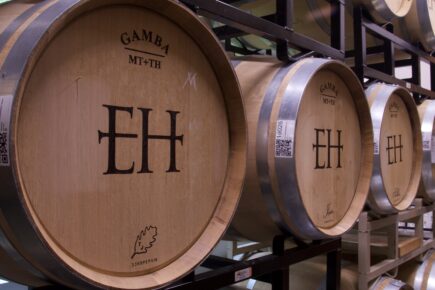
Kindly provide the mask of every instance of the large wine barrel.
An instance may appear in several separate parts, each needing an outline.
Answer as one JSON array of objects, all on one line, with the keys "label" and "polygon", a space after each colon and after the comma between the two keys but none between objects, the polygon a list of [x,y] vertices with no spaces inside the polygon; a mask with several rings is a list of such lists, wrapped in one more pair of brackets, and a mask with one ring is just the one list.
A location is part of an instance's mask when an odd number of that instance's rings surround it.
[{"label": "large wine barrel", "polygon": [[273,235],[284,233],[291,233],[303,239],[317,239],[341,235],[354,224],[366,200],[371,176],[373,154],[372,131],[368,106],[362,87],[351,70],[341,62],[314,58],[308,58],[291,65],[253,60],[236,63],[236,72],[240,80],[246,108],[249,134],[247,176],[241,200],[232,225],[233,231],[250,240],[259,241],[270,240]]},{"label": "large wine barrel", "polygon": [[242,99],[236,76],[229,61],[212,32],[176,0],[49,0],[44,1],[16,1],[0,6],[0,89],[0,174],[1,208],[0,223],[0,276],[34,286],[55,282],[77,289],[147,289],[160,287],[188,273],[206,257],[224,233],[236,208],[242,187],[246,162],[246,131]]},{"label": "large wine barrel", "polygon": [[410,11],[405,18],[400,20],[400,33],[402,37],[410,41],[417,42],[419,41],[427,51],[435,51],[435,2],[432,0],[414,0]]},{"label": "large wine barrel", "polygon": [[[324,0],[300,0],[293,1],[294,9],[294,18],[293,27],[296,32],[304,34],[312,38],[327,44],[330,44],[331,26],[330,28],[331,9],[330,4]],[[408,14],[412,4],[415,0],[354,0],[345,2],[346,8],[346,15],[345,19],[346,31],[346,49],[350,49],[354,47],[353,41],[354,37],[353,32],[353,18],[352,14],[353,6],[352,4],[363,5],[378,23],[384,23],[389,22],[395,18],[401,18]],[[236,2],[232,4],[256,16],[264,16],[276,13],[276,1],[272,0],[250,0]],[[243,36],[240,40],[250,47],[262,49],[269,49],[274,47],[274,43],[254,35]],[[368,36],[368,46],[381,45],[382,42]]]},{"label": "large wine barrel", "polygon": [[422,139],[420,129],[420,123],[417,108],[411,95],[405,88],[378,83],[370,86],[366,91],[367,96],[370,106],[374,135],[374,167],[368,202],[372,209],[382,214],[388,214],[407,209],[415,198],[420,180],[422,160]]},{"label": "large wine barrel", "polygon": [[435,119],[435,101],[427,100],[418,107],[419,117],[420,115],[422,137],[423,143],[423,151],[422,174],[421,180],[419,188],[418,195],[422,197],[428,201],[435,201],[435,125],[434,127]]},{"label": "large wine barrel", "polygon": [[399,277],[410,285],[414,287],[415,290],[435,290],[435,284],[434,280],[435,276],[435,253],[432,251],[428,251],[425,255],[422,262],[419,262],[415,260],[412,260],[403,265],[399,269]]}]

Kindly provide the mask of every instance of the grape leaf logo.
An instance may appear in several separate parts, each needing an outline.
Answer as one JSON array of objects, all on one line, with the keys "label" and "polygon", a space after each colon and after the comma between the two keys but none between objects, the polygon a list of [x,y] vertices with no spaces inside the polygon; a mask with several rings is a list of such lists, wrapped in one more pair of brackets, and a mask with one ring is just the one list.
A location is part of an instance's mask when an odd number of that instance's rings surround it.
[{"label": "grape leaf logo", "polygon": [[153,226],[148,226],[138,234],[136,240],[134,248],[134,252],[130,259],[132,259],[137,255],[147,253],[148,249],[152,248],[153,244],[156,242],[157,234],[158,236],[157,227]]}]

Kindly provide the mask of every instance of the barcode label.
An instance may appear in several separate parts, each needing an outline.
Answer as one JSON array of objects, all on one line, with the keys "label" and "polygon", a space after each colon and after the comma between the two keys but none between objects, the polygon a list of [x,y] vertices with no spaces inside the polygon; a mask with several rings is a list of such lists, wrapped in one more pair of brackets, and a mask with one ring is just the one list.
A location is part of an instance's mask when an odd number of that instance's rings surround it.
[{"label": "barcode label", "polygon": [[379,139],[380,133],[380,129],[374,129],[374,155],[379,155],[380,153],[380,147],[379,149],[380,145]]},{"label": "barcode label", "polygon": [[11,110],[13,98],[10,94],[6,96],[0,96],[0,166],[10,166],[9,141],[9,127]]},{"label": "barcode label", "polygon": [[432,134],[429,132],[423,132],[422,136],[423,146],[423,150],[426,151],[430,151],[432,147],[431,148]]},{"label": "barcode label", "polygon": [[275,157],[280,158],[293,158],[293,137],[295,125],[295,122],[290,120],[278,120],[276,128],[275,149]]},{"label": "barcode label", "polygon": [[431,139],[431,162],[434,163],[435,163],[435,136],[432,136]]}]

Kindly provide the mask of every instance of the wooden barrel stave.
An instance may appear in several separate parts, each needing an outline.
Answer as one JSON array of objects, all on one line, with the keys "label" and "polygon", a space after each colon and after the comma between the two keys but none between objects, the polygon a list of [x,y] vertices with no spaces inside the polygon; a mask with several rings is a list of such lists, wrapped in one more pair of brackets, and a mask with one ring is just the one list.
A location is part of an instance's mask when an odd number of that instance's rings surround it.
[{"label": "wooden barrel stave", "polygon": [[[256,61],[241,62],[236,67],[243,93],[248,114],[248,168],[244,191],[232,225],[235,231],[252,240],[268,240],[274,235],[282,233],[292,233],[301,238],[314,239],[340,235],[352,226],[365,202],[371,169],[371,156],[366,155],[372,150],[370,122],[366,100],[359,90],[359,84],[344,64],[317,59],[305,59],[291,66],[282,67],[281,64]],[[330,112],[320,126],[335,126],[342,123],[339,114],[333,115],[337,107],[349,109],[349,126],[357,127],[344,134],[351,134],[355,149],[348,151],[354,163],[350,165],[346,163],[352,173],[353,189],[344,189],[340,182],[325,185],[323,189],[337,187],[345,198],[345,205],[336,206],[337,200],[325,193],[325,199],[330,201],[318,200],[314,203],[309,194],[302,195],[311,191],[300,184],[311,184],[311,181],[302,181],[301,175],[311,179],[322,173],[313,173],[309,167],[304,175],[301,170],[304,166],[301,159],[296,158],[298,148],[312,147],[315,142],[311,137],[297,139],[303,130],[313,131],[314,126],[299,116],[321,115]],[[343,95],[338,106],[333,105],[322,112],[322,105],[314,112],[307,102],[301,101],[302,96],[309,95],[315,96],[322,80],[328,80],[337,86]],[[294,148],[293,157],[276,157],[275,137],[278,128],[287,124],[297,124],[289,129]],[[326,210],[328,218],[332,212],[334,218],[324,221],[319,213]],[[314,155],[306,154],[312,158],[306,160],[306,164],[316,163]],[[334,180],[335,171],[331,170],[329,180]],[[334,155],[332,162],[338,162],[338,155]],[[299,142],[310,142],[314,142],[309,146]],[[316,209],[316,204],[326,208]],[[354,95],[352,100],[347,98],[350,94]],[[318,100],[313,98],[313,102],[322,101]],[[362,168],[355,166],[359,163]]]},{"label": "wooden barrel stave", "polygon": [[[220,238],[229,222],[238,200],[242,183],[245,163],[245,128],[243,108],[237,80],[224,52],[211,32],[196,19],[194,15],[175,1],[83,1],[61,0],[63,1],[45,1],[34,5],[40,5],[8,38],[7,43],[0,55],[0,61],[3,77],[0,83],[3,113],[10,114],[12,120],[9,124],[8,116],[2,115],[2,122],[8,124],[10,136],[14,143],[10,144],[11,153],[10,166],[2,166],[0,170],[2,178],[1,232],[2,238],[10,242],[10,246],[2,244],[3,248],[7,253],[5,259],[11,258],[22,271],[30,273],[26,278],[11,279],[34,286],[47,283],[47,279],[79,289],[90,289],[103,287],[141,289],[160,287],[186,274],[208,254]],[[222,142],[228,142],[218,150],[213,149],[215,157],[222,153],[228,160],[223,159],[225,171],[216,171],[214,183],[221,181],[217,188],[222,191],[221,199],[211,207],[209,224],[198,235],[192,232],[192,244],[171,261],[162,263],[159,269],[154,268],[148,273],[135,270],[130,274],[119,275],[93,268],[76,261],[50,238],[61,230],[71,235],[68,227],[53,225],[44,213],[37,211],[41,209],[36,195],[26,195],[32,192],[31,185],[35,185],[29,175],[35,167],[29,166],[24,168],[16,161],[25,159],[27,147],[21,142],[29,132],[19,124],[32,120],[32,107],[25,103],[30,100],[27,96],[43,90],[34,90],[38,85],[48,83],[43,66],[50,63],[47,51],[66,39],[60,35],[81,25],[77,19],[83,17],[90,21],[93,13],[114,13],[115,18],[121,16],[112,11],[110,5],[120,8],[122,2],[126,10],[140,10],[155,15],[172,15],[175,22],[182,26],[186,37],[198,40],[199,46],[192,49],[192,53],[199,51],[204,60],[193,61],[192,70],[200,63],[206,63],[211,67],[197,70],[203,80],[195,82],[193,73],[187,80],[176,79],[192,89],[188,94],[194,96],[196,91],[204,90],[204,82],[209,80],[209,96],[220,93],[223,98],[215,101],[215,106],[228,120],[218,119],[216,113],[208,112],[215,124],[226,124],[224,131],[211,129]],[[24,19],[25,10],[34,8],[29,3],[29,7],[17,8],[17,14],[24,12],[14,20]],[[0,7],[0,9],[22,4],[18,1]],[[59,222],[68,214],[68,209],[60,215]],[[78,243],[78,247],[91,248],[92,244],[87,245]],[[119,35],[114,35],[114,44],[119,42]],[[156,36],[153,40],[156,46],[160,41]],[[35,151],[38,147],[38,138],[35,138]],[[68,74],[57,73],[60,79]],[[195,107],[192,107],[191,116],[195,116]],[[59,50],[59,55],[65,56],[65,51]],[[175,40],[171,47],[179,47]],[[23,208],[23,204],[32,205],[28,208]],[[87,30],[81,30],[84,38]],[[127,259],[134,261],[130,253]],[[79,46],[80,40],[72,43]],[[183,186],[178,188],[183,195]],[[32,89],[27,88],[28,83],[32,85]],[[9,22],[3,27],[11,27]],[[78,222],[85,228],[87,224]],[[97,265],[101,262],[89,261]],[[16,184],[25,181],[26,185]],[[206,146],[199,152],[205,152]],[[0,273],[9,276],[6,271]],[[66,224],[71,219],[65,218]],[[47,195],[47,203],[51,202]],[[204,108],[204,113],[210,109]],[[45,113],[48,117],[51,111]],[[194,167],[190,167],[192,174]],[[210,161],[205,163],[216,164]]]},{"label": "wooden barrel stave", "polygon": [[[370,191],[368,202],[372,209],[382,214],[388,214],[403,210],[409,207],[416,196],[421,174],[422,154],[422,142],[420,130],[420,123],[416,106],[411,96],[408,91],[400,87],[381,84],[374,84],[367,89],[366,92],[371,108],[371,114],[373,123],[375,148],[373,177],[371,183]],[[391,140],[395,136],[400,137],[400,141],[396,141],[402,146],[399,152],[391,152],[390,143],[393,144]],[[392,160],[393,156],[400,158]],[[391,155],[397,153],[397,155]]]}]

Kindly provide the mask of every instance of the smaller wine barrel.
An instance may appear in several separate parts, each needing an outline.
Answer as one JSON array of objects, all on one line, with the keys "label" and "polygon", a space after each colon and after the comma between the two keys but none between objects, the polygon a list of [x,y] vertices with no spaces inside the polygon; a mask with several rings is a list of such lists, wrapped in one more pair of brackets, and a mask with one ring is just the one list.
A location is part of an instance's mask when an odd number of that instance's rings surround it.
[{"label": "smaller wine barrel", "polygon": [[416,42],[420,42],[426,50],[430,52],[435,50],[435,5],[434,1],[430,0],[413,0],[410,11],[405,18],[399,20],[399,33],[401,36],[409,41]]},{"label": "smaller wine barrel", "polygon": [[381,276],[370,288],[370,290],[413,290],[414,288],[402,281],[389,277]]},{"label": "smaller wine barrel", "polygon": [[396,18],[401,18],[406,16],[410,11],[413,2],[417,0],[384,0],[380,1],[376,0],[353,0],[354,5],[363,5],[367,10],[376,22],[380,23],[384,23],[389,22]]},{"label": "smaller wine barrel", "polygon": [[246,127],[243,103],[238,81],[230,62],[215,36],[188,8],[174,0],[47,0],[43,1],[12,1],[0,6],[0,138],[0,276],[34,287],[55,283],[74,289],[151,289],[161,288],[187,274],[205,259],[224,234],[236,209],[243,183],[246,161]]},{"label": "smaller wine barrel", "polygon": [[435,201],[435,125],[435,102],[430,100],[426,100],[418,107],[419,117],[420,115],[423,149],[422,175],[419,188],[418,195],[426,200],[431,202]]},{"label": "smaller wine barrel", "polygon": [[416,196],[421,175],[422,157],[422,139],[420,129],[420,122],[416,105],[411,95],[406,89],[396,86],[379,83],[371,85],[365,92],[369,101],[374,133],[374,167],[368,202],[371,208],[381,214],[388,214],[397,212],[408,208]]},{"label": "smaller wine barrel", "polygon": [[416,260],[412,260],[406,263],[399,268],[399,272],[398,276],[404,281],[406,281],[409,285],[413,286],[415,290],[435,290],[435,253],[432,249],[425,254],[422,263]]},{"label": "smaller wine barrel", "polygon": [[248,123],[248,155],[247,176],[241,200],[232,224],[232,229],[247,239],[255,241],[268,241],[276,234],[293,234],[303,239],[317,239],[339,236],[349,229],[355,222],[366,200],[369,187],[373,157],[372,130],[368,105],[362,88],[353,72],[344,64],[337,61],[314,58],[306,58],[292,65],[283,65],[275,62],[252,60],[235,63],[244,98]]}]

